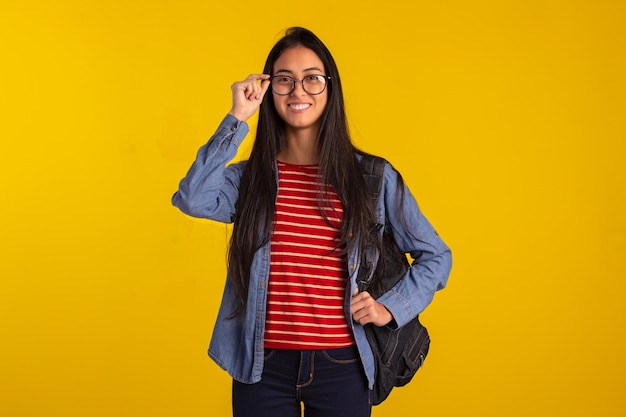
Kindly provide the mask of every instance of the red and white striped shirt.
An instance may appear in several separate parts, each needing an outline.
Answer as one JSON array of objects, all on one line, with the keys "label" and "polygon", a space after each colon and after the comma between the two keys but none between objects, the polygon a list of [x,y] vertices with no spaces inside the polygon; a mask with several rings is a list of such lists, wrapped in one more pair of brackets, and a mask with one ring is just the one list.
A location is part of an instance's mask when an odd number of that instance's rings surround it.
[{"label": "red and white striped shirt", "polygon": [[346,258],[338,244],[343,211],[341,203],[332,187],[326,186],[324,209],[326,217],[330,220],[331,227],[323,218],[318,205],[319,178],[317,165],[296,165],[288,164],[278,161],[279,182],[274,221],[274,229],[271,241],[271,252],[265,336],[266,348],[308,350],[338,348],[353,345],[354,340],[344,314],[344,303],[347,280]]}]

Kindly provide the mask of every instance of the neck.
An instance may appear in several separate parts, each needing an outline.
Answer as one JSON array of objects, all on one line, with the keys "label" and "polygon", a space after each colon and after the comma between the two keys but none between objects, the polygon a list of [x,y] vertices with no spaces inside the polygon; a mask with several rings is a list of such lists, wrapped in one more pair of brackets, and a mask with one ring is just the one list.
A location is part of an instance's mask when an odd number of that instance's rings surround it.
[{"label": "neck", "polygon": [[307,165],[313,165],[319,163],[319,158],[317,146],[318,141],[317,136],[317,132],[313,132],[311,129],[303,130],[297,130],[291,129],[287,131],[285,146],[277,155],[277,159],[290,164]]}]

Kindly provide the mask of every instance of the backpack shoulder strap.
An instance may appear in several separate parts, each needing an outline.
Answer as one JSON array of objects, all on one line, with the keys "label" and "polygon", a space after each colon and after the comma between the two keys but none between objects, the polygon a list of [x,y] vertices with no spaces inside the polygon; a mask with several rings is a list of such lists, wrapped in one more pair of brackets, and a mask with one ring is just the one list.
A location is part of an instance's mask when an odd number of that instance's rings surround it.
[{"label": "backpack shoulder strap", "polygon": [[382,187],[384,168],[386,162],[383,158],[367,154],[362,155],[361,164],[364,171],[364,177],[375,208],[378,201]]},{"label": "backpack shoulder strap", "polygon": [[[366,183],[372,200],[373,208],[377,206],[382,187],[384,167],[386,162],[384,159],[373,155],[363,154],[360,162],[364,172],[364,178]],[[361,261],[357,277],[357,282],[360,291],[365,290],[374,272],[371,259],[373,250],[375,250],[373,243],[369,243],[362,248],[361,257]],[[375,223],[370,226],[370,231],[373,236],[377,236],[382,224]]]}]

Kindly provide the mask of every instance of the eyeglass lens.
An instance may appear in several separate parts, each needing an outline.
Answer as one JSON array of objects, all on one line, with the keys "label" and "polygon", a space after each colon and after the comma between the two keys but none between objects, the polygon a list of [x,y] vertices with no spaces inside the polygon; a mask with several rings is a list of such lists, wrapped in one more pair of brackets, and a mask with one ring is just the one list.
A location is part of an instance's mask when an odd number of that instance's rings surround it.
[{"label": "eyeglass lens", "polygon": [[271,85],[274,92],[279,95],[289,95],[295,88],[297,81],[301,81],[303,89],[309,94],[314,95],[322,93],[325,90],[327,78],[323,75],[308,75],[301,80],[297,80],[292,77],[284,75],[273,76],[271,80]]}]

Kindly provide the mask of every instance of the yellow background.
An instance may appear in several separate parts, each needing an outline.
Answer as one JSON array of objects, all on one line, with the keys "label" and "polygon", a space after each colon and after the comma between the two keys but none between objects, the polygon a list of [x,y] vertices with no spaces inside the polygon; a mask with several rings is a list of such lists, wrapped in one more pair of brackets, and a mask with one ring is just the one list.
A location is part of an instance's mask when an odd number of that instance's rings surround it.
[{"label": "yellow background", "polygon": [[625,4],[622,0],[566,1],[310,1],[306,2],[118,1],[0,1],[0,173],[2,178],[0,272],[0,416],[227,416],[230,412],[230,379],[205,355],[223,284],[227,226],[187,218],[170,205],[170,196],[201,146],[230,107],[230,83],[261,70],[268,50],[289,25],[303,25],[315,31],[330,47],[342,73],[352,134],[358,146],[386,157],[401,171],[430,220],[453,249],[454,267],[449,284],[423,316],[433,336],[432,350],[424,368],[410,385],[394,391],[388,402],[374,410],[374,416],[624,416],[626,290],[625,95]]}]

